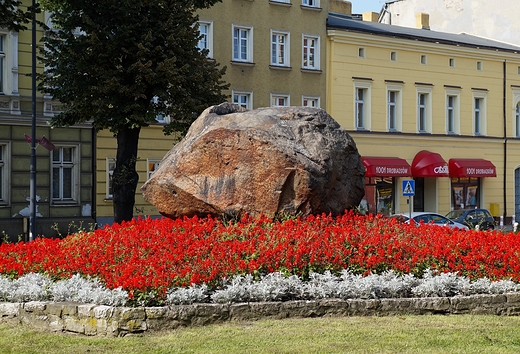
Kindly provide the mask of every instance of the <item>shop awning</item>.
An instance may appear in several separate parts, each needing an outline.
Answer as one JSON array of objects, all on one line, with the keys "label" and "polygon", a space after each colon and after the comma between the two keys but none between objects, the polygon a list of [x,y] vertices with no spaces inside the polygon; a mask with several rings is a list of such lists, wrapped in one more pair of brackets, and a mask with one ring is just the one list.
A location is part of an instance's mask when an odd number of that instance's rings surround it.
[{"label": "shop awning", "polygon": [[449,159],[449,173],[450,177],[496,177],[496,168],[490,161],[482,159]]},{"label": "shop awning", "polygon": [[437,153],[432,152],[425,150],[421,150],[415,157],[412,163],[412,175],[415,177],[449,177],[449,172],[448,165],[444,159]]},{"label": "shop awning", "polygon": [[395,157],[362,157],[362,161],[365,167],[366,171],[365,177],[400,177],[411,176],[411,168],[407,161],[403,159]]}]

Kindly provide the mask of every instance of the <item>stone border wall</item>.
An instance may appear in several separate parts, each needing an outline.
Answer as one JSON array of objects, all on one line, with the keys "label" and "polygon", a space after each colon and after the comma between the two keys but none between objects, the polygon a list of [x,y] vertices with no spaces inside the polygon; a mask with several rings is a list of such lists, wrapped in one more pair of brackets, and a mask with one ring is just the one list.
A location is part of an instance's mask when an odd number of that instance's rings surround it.
[{"label": "stone border wall", "polygon": [[112,307],[102,305],[44,302],[10,303],[0,303],[0,322],[19,323],[30,325],[36,328],[58,332],[69,332],[92,336],[121,336],[155,331],[172,330],[180,327],[201,326],[229,321],[253,321],[261,319],[275,319],[332,316],[336,317],[347,316],[425,315],[430,314],[479,314],[514,316],[520,315],[520,292],[500,295],[477,295],[462,297],[383,299],[371,300],[350,300],[328,299],[312,301],[297,301],[229,304],[202,304],[156,307]]}]

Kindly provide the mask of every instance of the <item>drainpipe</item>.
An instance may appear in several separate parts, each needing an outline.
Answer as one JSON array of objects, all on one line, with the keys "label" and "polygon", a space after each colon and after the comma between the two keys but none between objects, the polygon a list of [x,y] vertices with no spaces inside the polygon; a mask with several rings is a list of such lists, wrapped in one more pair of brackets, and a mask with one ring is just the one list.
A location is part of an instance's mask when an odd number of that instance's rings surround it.
[{"label": "drainpipe", "polygon": [[507,214],[507,144],[508,140],[507,135],[507,121],[506,98],[506,77],[507,71],[506,64],[506,60],[504,60],[503,65],[503,128],[504,148],[504,152],[503,159],[504,163],[503,174],[503,193],[504,211],[503,215],[505,220]]}]

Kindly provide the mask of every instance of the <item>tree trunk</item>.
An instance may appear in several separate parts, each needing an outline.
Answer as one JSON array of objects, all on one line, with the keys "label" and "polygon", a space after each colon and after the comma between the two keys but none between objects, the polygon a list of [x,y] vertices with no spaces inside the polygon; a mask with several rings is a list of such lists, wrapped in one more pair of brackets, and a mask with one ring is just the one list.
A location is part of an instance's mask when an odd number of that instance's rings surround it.
[{"label": "tree trunk", "polygon": [[138,175],[136,171],[136,165],[140,128],[131,129],[126,128],[119,131],[117,135],[117,144],[116,167],[113,174],[113,194],[114,222],[119,223],[133,219],[133,212],[135,201],[135,195],[138,182]]}]

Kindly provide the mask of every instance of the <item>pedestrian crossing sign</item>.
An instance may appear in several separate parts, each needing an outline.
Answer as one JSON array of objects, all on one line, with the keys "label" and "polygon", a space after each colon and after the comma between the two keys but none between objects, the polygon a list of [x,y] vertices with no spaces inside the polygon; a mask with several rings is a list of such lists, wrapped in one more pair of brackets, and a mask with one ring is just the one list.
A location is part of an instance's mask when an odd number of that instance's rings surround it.
[{"label": "pedestrian crossing sign", "polygon": [[402,195],[405,196],[414,196],[415,192],[415,181],[413,180],[403,180],[402,183]]}]

